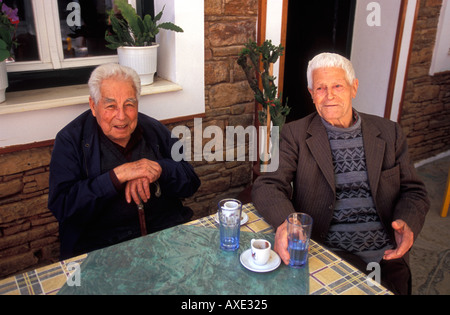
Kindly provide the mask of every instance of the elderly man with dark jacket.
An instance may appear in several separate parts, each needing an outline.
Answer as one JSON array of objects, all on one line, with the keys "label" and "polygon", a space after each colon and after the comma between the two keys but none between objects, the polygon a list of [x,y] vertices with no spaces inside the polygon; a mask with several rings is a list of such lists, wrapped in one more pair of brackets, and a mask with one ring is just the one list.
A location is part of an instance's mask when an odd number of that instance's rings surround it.
[{"label": "elderly man with dark jacket", "polygon": [[253,201],[257,209],[277,230],[274,248],[287,265],[289,258],[286,225],[286,217],[293,212],[302,212],[310,214],[314,220],[312,238],[326,246],[364,271],[370,262],[380,263],[382,282],[397,294],[410,294],[411,277],[408,265],[408,252],[423,225],[429,204],[424,184],[419,180],[409,159],[406,139],[398,124],[383,118],[357,112],[352,106],[352,100],[356,95],[359,83],[349,60],[337,54],[324,53],[315,57],[308,65],[308,88],[318,112],[284,126],[281,134],[278,170],[259,177],[254,185],[252,193]]},{"label": "elderly man with dark jacket", "polygon": [[89,81],[90,95],[89,101],[90,109],[79,116],[60,131],[56,137],[50,165],[50,181],[48,206],[59,222],[62,259],[101,248],[153,232],[186,222],[192,217],[192,210],[183,206],[180,199],[193,195],[201,184],[191,165],[184,161],[176,162],[171,157],[171,149],[177,139],[171,137],[169,130],[155,119],[138,112],[138,100],[140,93],[140,79],[134,70],[114,64],[98,66],[92,74]]}]

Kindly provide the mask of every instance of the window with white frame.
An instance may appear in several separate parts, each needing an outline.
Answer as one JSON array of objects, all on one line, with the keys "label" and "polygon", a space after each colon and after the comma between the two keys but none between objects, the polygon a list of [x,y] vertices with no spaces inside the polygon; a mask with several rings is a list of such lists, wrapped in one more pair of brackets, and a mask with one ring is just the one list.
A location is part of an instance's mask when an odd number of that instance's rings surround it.
[{"label": "window with white frame", "polygon": [[[25,89],[42,88],[37,78],[46,78],[45,87],[82,83],[85,83],[88,76],[94,67],[100,64],[110,62],[117,62],[117,55],[115,50],[111,50],[105,47],[104,35],[107,28],[107,12],[113,8],[114,0],[2,0],[10,8],[16,9],[20,21],[16,30],[16,38],[19,44],[14,50],[14,58],[7,63],[8,76],[10,83],[9,91]],[[153,1],[143,0],[127,0],[141,14],[149,13],[153,16]]]}]

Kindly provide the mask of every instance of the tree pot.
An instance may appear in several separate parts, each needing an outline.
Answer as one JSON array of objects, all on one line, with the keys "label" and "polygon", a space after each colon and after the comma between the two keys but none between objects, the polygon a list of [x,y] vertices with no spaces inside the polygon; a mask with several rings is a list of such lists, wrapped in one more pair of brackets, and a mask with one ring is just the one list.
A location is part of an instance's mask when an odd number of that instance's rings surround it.
[{"label": "tree pot", "polygon": [[153,83],[154,79],[154,75],[157,70],[157,49],[159,46],[159,44],[155,44],[151,46],[133,47],[135,46],[124,46],[117,48],[118,55],[119,59],[119,64],[124,66],[128,66],[136,71],[140,77],[141,81],[141,85],[149,85]]}]

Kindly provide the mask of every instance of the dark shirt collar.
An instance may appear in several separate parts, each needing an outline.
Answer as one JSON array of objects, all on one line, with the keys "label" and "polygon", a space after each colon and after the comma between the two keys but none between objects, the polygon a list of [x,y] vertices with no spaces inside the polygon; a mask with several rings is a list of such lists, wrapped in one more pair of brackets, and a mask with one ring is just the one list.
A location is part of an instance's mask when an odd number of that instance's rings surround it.
[{"label": "dark shirt collar", "polygon": [[99,125],[97,123],[97,128],[100,136],[106,139],[114,145],[118,150],[121,153],[129,160],[131,159],[131,155],[133,150],[137,144],[142,140],[143,134],[142,128],[138,124],[134,131],[131,135],[130,139],[125,147],[123,147],[109,139],[104,133]]}]

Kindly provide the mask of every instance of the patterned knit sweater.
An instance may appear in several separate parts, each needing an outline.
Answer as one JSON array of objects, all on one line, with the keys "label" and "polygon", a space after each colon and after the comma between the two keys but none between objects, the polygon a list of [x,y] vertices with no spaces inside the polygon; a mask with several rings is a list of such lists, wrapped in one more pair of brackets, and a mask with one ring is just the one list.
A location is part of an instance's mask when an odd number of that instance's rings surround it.
[{"label": "patterned knit sweater", "polygon": [[341,128],[335,127],[322,120],[326,128],[332,153],[335,174],[336,200],[332,221],[326,240],[326,245],[335,251],[344,250],[357,255],[367,263],[381,261],[384,251],[391,247],[388,235],[383,226],[377,213],[369,185],[363,141],[361,127],[361,119],[355,110],[356,123],[348,128]]}]

